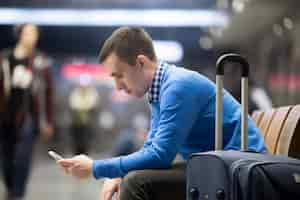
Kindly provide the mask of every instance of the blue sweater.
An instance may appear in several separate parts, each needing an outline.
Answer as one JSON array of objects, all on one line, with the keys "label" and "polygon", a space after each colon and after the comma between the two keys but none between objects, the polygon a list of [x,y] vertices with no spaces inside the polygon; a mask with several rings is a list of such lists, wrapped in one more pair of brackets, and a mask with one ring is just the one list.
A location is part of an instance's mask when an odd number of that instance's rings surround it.
[{"label": "blue sweater", "polygon": [[[132,170],[148,169],[169,168],[177,153],[181,154],[184,159],[187,159],[190,153],[208,151],[214,149],[215,118],[215,86],[213,82],[196,72],[170,65],[165,70],[162,79],[159,94],[159,101],[150,103],[151,115],[151,125],[148,137],[143,146],[140,150],[127,156],[123,156],[110,159],[93,161],[93,174],[95,178],[110,177],[108,178],[122,177]],[[224,90],[223,93],[223,145],[225,150],[231,149],[236,150],[240,150],[240,136],[241,118],[240,105],[229,93]],[[248,117],[248,149],[259,152],[265,152],[266,150],[263,139],[258,128],[257,129],[250,117]]]}]

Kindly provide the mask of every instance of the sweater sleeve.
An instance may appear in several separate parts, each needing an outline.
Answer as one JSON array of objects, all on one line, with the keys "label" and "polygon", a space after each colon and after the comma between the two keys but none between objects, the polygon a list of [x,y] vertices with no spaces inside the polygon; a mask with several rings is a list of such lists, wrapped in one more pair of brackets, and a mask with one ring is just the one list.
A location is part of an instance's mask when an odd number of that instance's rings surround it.
[{"label": "sweater sleeve", "polygon": [[179,147],[187,136],[195,121],[199,110],[197,106],[198,98],[195,92],[189,92],[192,88],[188,84],[178,83],[174,84],[170,84],[161,89],[162,94],[160,102],[160,115],[156,132],[153,137],[148,139],[140,150],[127,156],[118,157],[110,159],[93,161],[93,174],[96,179],[104,177],[114,178],[115,177],[121,177],[133,170],[168,168],[175,157]]}]

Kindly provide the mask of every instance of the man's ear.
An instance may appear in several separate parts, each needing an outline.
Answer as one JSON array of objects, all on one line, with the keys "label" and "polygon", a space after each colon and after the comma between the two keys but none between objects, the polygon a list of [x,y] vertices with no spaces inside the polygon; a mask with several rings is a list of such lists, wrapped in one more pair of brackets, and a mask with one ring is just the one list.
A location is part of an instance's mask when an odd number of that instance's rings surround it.
[{"label": "man's ear", "polygon": [[137,57],[137,61],[142,68],[145,64],[146,62],[147,64],[148,59],[145,55],[139,54]]}]

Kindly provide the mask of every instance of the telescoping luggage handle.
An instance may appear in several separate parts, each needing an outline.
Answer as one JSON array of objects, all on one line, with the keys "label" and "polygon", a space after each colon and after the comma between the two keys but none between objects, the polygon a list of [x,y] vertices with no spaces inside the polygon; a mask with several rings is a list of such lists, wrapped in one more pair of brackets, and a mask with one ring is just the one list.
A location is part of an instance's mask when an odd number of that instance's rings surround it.
[{"label": "telescoping luggage handle", "polygon": [[217,61],[216,66],[216,111],[215,134],[215,150],[222,150],[223,133],[222,132],[223,111],[222,98],[223,81],[224,73],[224,67],[226,63],[230,62],[235,63],[239,63],[242,68],[241,73],[241,92],[242,96],[241,111],[241,122],[242,120],[241,129],[241,150],[246,151],[248,147],[247,141],[248,137],[247,131],[248,127],[247,123],[248,109],[248,85],[249,65],[246,59],[241,56],[237,54],[229,53],[231,54],[225,54],[220,57]]}]

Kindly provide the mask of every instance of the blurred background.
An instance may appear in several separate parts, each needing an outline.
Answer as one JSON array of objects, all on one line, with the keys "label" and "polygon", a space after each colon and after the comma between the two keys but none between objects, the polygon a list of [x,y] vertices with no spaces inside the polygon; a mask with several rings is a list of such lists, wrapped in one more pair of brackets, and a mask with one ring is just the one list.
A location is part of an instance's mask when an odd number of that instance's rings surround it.
[{"label": "blurred background", "polygon": [[[98,199],[102,181],[93,181],[80,182],[64,175],[47,154],[47,150],[53,149],[65,156],[70,156],[81,152],[89,154],[94,158],[103,158],[128,153],[141,145],[149,127],[149,111],[147,107],[147,99],[136,99],[114,89],[114,84],[97,61],[97,55],[106,38],[117,28],[124,25],[142,26],[152,35],[158,58],[202,73],[214,80],[215,62],[221,54],[231,52],[240,53],[248,59],[251,65],[250,76],[250,113],[254,110],[299,103],[300,71],[300,38],[300,15],[298,10],[300,2],[295,0],[153,0],[48,0],[0,0],[0,50],[15,46],[16,42],[12,31],[15,25],[23,23],[32,23],[38,25],[40,29],[38,48],[49,57],[50,68],[54,81],[54,135],[48,142],[38,142],[35,148],[32,174],[25,199],[31,200],[38,199]],[[240,94],[239,71],[234,66],[226,68],[225,86],[238,100]],[[0,199],[5,196],[4,187],[0,181]]]}]

